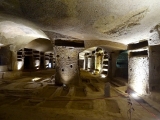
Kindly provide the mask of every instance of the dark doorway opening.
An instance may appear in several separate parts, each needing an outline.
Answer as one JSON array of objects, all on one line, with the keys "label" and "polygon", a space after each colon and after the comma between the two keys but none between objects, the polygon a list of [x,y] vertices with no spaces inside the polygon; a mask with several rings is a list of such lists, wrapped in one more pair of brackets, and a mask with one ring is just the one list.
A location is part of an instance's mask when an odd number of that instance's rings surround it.
[{"label": "dark doorway opening", "polygon": [[120,77],[123,78],[128,79],[128,51],[122,51],[119,55],[116,62],[116,77]]},{"label": "dark doorway opening", "polygon": [[24,61],[24,71],[29,71],[27,70],[31,71],[29,70],[34,70],[33,61],[33,57],[31,56],[25,56]]},{"label": "dark doorway opening", "polygon": [[44,57],[41,57],[40,60],[40,69],[45,69],[44,64]]}]

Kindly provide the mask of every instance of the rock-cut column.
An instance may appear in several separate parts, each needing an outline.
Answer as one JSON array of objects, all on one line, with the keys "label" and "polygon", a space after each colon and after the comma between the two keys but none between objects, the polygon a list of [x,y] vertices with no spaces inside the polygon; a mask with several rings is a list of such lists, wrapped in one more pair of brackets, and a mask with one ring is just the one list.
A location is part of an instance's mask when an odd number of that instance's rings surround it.
[{"label": "rock-cut column", "polygon": [[[55,71],[56,69],[55,76],[55,84],[58,85],[67,85],[71,84],[70,85],[74,84],[75,85],[79,85],[79,80],[80,76],[79,75],[78,58],[79,52],[81,52],[83,49],[82,48],[78,46],[78,47],[74,44],[70,44],[74,42],[70,42],[67,44],[68,43],[64,44],[61,44],[66,42],[68,42],[64,40],[62,41],[64,42],[60,42],[63,40],[55,40],[57,41],[57,46],[54,47],[54,52],[56,56],[56,66]],[[70,45],[68,44],[75,45],[73,48],[73,46],[71,47],[66,45]],[[56,46],[56,41],[55,44]],[[64,46],[65,45],[67,46]]]},{"label": "rock-cut column", "polygon": [[102,66],[102,54],[100,53],[96,53],[95,56],[95,69],[98,70],[98,74],[101,70]]},{"label": "rock-cut column", "polygon": [[95,57],[94,53],[92,53],[91,58],[91,70],[89,71],[93,72],[95,68]]},{"label": "rock-cut column", "polygon": [[88,66],[88,53],[85,53],[84,56],[84,62],[83,69],[86,70],[87,70]]}]

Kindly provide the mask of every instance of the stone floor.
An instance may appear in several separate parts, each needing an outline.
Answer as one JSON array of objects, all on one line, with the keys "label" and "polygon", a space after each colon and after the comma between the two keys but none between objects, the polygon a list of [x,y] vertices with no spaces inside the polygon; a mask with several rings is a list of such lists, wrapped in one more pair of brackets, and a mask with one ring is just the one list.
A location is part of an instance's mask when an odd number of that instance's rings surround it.
[{"label": "stone floor", "polygon": [[[11,79],[1,80],[0,89],[0,120],[156,120],[160,119],[160,112],[154,108],[149,104],[139,97],[135,99],[130,96],[124,92],[126,90],[126,86],[118,87],[110,86],[110,97],[105,97],[104,94],[105,83],[109,81],[107,78],[100,78],[82,70],[81,73],[81,86],[74,86],[64,87],[56,86],[50,81],[50,77],[54,74],[54,71],[45,71],[41,73],[37,72],[23,76],[20,78],[9,80]],[[128,110],[132,110],[131,119],[129,119],[130,115]]]}]

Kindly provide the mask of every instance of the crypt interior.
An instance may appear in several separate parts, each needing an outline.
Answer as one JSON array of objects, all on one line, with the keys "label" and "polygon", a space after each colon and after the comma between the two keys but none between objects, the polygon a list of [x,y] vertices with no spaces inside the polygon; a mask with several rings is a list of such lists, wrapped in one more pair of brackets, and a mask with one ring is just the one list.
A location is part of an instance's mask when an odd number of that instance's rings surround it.
[{"label": "crypt interior", "polygon": [[0,120],[159,120],[160,118],[160,11],[160,0],[1,0],[0,3]]}]

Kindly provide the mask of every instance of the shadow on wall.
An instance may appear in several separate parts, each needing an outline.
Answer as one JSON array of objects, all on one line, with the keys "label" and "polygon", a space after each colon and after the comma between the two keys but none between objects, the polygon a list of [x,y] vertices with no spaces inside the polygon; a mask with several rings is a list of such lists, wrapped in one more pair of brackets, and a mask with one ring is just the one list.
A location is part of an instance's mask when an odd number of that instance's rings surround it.
[{"label": "shadow on wall", "polygon": [[0,71],[6,71],[11,70],[11,61],[10,63],[11,59],[12,53],[11,54],[10,47],[8,46],[3,46],[5,47],[1,47],[0,50]]},{"label": "shadow on wall", "polygon": [[128,79],[128,51],[120,51],[120,53],[116,61],[116,66],[115,77],[119,77],[123,78]]}]

